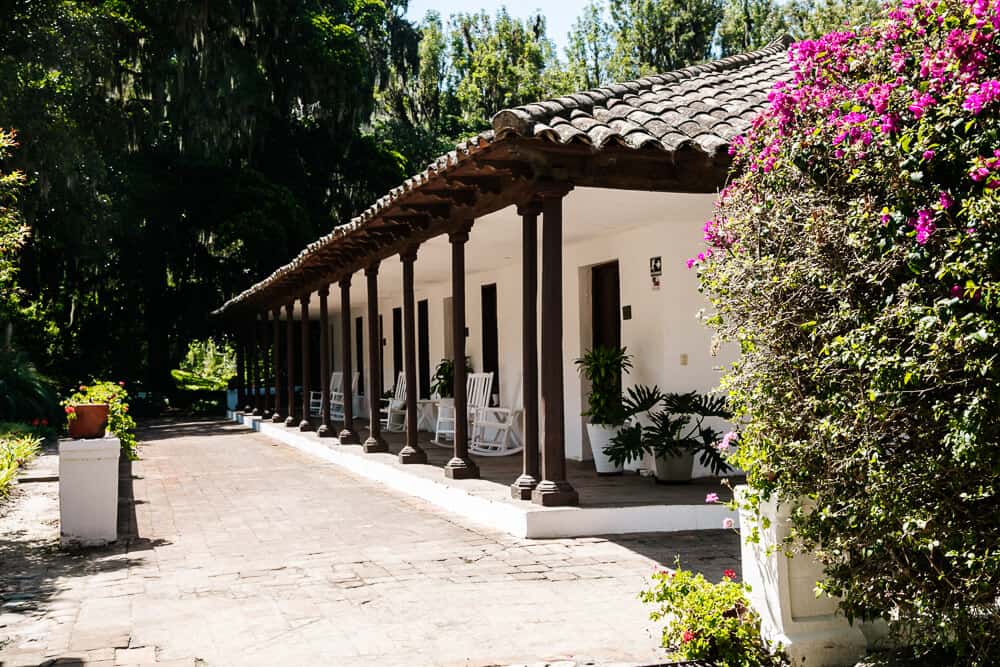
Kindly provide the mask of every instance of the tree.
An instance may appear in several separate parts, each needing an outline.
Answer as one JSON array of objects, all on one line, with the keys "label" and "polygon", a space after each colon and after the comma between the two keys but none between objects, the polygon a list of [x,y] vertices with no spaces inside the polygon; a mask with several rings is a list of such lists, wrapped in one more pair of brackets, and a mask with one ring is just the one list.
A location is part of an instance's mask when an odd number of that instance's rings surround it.
[{"label": "tree", "polygon": [[787,32],[788,25],[782,5],[774,0],[726,0],[722,19],[718,30],[721,53],[724,56],[743,53],[764,47]]},{"label": "tree", "polygon": [[609,83],[611,60],[613,50],[611,39],[611,29],[606,20],[604,4],[599,0],[592,0],[583,9],[582,13],[576,20],[569,35],[569,42],[566,50],[567,68],[570,78],[567,86],[574,90],[584,90],[598,87]]},{"label": "tree", "polygon": [[[0,348],[5,349],[11,347],[11,314],[16,306],[18,297],[17,274],[17,254],[27,238],[28,228],[24,225],[18,206],[19,195],[25,180],[24,175],[21,171],[0,172],[0,325],[3,329],[0,333]],[[10,150],[16,146],[14,131],[0,129],[0,163],[9,157]]]},{"label": "tree", "polygon": [[611,70],[612,78],[618,80],[633,79],[644,74],[670,71],[709,59],[716,28],[722,18],[723,11],[722,0],[611,0],[610,7],[614,33],[615,47]]},{"label": "tree", "polygon": [[749,473],[750,505],[773,494],[793,507],[793,547],[810,552],[826,566],[821,590],[839,598],[848,617],[882,617],[923,664],[992,665],[1000,662],[1000,568],[998,502],[1000,482],[1000,240],[1000,47],[990,26],[1000,25],[1000,5],[956,0],[908,0],[865,29],[838,32],[792,47],[793,81],[772,91],[770,107],[736,148],[736,170],[704,232],[710,246],[697,260],[700,282],[717,311],[710,319],[721,340],[738,344],[743,354],[723,381],[740,422],[738,465]]},{"label": "tree", "polygon": [[794,37],[801,39],[818,37],[828,32],[869,25],[881,12],[882,4],[879,0],[793,0],[788,6],[788,18],[789,28]]}]

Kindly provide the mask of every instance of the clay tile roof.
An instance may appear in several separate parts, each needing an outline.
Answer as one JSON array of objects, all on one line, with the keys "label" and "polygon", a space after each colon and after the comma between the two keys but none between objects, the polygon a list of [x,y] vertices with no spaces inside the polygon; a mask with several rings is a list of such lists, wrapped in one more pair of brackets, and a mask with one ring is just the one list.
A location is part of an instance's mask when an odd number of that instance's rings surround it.
[{"label": "clay tile roof", "polygon": [[492,117],[492,129],[460,142],[454,150],[436,159],[421,173],[414,175],[346,224],[337,227],[304,249],[295,259],[221,306],[216,315],[266,296],[269,289],[292,283],[297,275],[324,262],[323,254],[348,237],[357,237],[386,210],[494,144],[512,137],[543,140],[557,144],[584,144],[599,150],[609,146],[621,146],[637,150],[656,150],[672,153],[694,149],[710,160],[723,153],[733,138],[748,129],[753,118],[763,109],[773,84],[790,76],[786,53],[792,39],[787,36],[760,50],[678,70],[503,110]]}]

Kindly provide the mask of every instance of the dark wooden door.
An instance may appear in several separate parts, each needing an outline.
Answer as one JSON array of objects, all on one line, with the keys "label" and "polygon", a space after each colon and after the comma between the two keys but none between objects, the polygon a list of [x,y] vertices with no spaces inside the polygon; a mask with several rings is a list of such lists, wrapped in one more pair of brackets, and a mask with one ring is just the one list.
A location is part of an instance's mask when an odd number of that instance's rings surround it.
[{"label": "dark wooden door", "polygon": [[620,283],[619,266],[618,261],[592,267],[592,314],[593,346],[617,348],[621,346],[621,330]]},{"label": "dark wooden door", "polygon": [[356,317],[355,323],[356,368],[360,376],[357,395],[364,395],[366,386],[365,375],[364,335],[364,325],[362,317]]},{"label": "dark wooden door", "polygon": [[482,338],[483,372],[494,372],[492,394],[500,394],[499,354],[497,284],[482,285],[481,292],[482,314]]},{"label": "dark wooden door", "polygon": [[431,377],[429,343],[429,302],[425,299],[419,301],[417,305],[417,335],[418,357],[418,374],[420,391],[419,395],[421,399],[430,399],[430,393]]},{"label": "dark wooden door", "polygon": [[403,331],[402,308],[393,308],[392,314],[393,340],[393,378],[396,379],[403,370]]}]

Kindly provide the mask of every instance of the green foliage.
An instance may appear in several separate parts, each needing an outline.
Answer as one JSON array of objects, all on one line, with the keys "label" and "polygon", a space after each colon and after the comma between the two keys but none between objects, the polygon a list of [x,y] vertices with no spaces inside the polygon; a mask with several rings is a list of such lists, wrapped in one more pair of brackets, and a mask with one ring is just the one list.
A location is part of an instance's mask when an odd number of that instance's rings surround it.
[{"label": "green foliage", "polygon": [[42,375],[24,353],[11,350],[0,349],[0,421],[15,420],[29,421],[35,419],[47,419],[56,413],[57,401],[52,384],[49,379]]},{"label": "green foliage", "polygon": [[736,581],[736,573],[730,570],[724,572],[719,583],[712,583],[702,575],[681,569],[678,561],[674,572],[664,570],[653,574],[653,585],[639,595],[642,602],[656,606],[650,615],[652,621],[666,621],[662,634],[662,646],[673,651],[676,659],[712,661],[721,667],[779,667],[789,664],[780,651],[780,646],[774,654],[763,642],[760,634],[760,618],[748,602],[749,585]]},{"label": "green foliage", "polygon": [[611,67],[611,78],[618,80],[633,79],[649,73],[672,71],[710,58],[716,29],[723,16],[723,0],[611,0],[610,9],[615,35],[615,49]]},{"label": "green foliage", "polygon": [[[454,361],[449,359],[442,359],[437,366],[434,374],[431,379],[431,393],[441,398],[454,398]],[[470,357],[466,357],[466,369],[467,373],[473,372],[471,361]]]},{"label": "green foliage", "polygon": [[[639,421],[630,421],[614,436],[604,451],[617,466],[639,458],[646,452],[659,457],[677,456],[689,451],[697,455],[701,464],[709,467],[713,474],[723,474],[730,469],[718,447],[722,434],[704,421],[710,418],[729,419],[733,416],[725,407],[725,397],[702,395],[694,391],[683,394],[671,393],[661,394],[657,387],[650,388],[639,385],[629,388],[624,402],[626,415],[630,418],[645,412],[650,423],[644,427]],[[654,410],[658,405],[662,409]]]},{"label": "green foliage", "polygon": [[42,443],[42,438],[33,432],[15,425],[0,423],[0,498],[9,495],[10,485],[16,477],[18,469],[28,463],[37,455]]},{"label": "green foliage", "polygon": [[123,382],[100,381],[96,380],[89,385],[80,385],[79,389],[62,402],[66,407],[67,418],[71,420],[75,418],[75,414],[72,409],[75,405],[108,403],[109,408],[108,429],[120,440],[122,448],[131,459],[137,459],[137,441],[134,431],[137,423],[129,413],[129,398]]},{"label": "green foliage", "polygon": [[590,418],[591,423],[612,426],[621,426],[629,416],[626,412],[621,387],[622,376],[632,369],[632,355],[628,354],[626,348],[616,348],[597,346],[574,361],[580,373],[590,384],[590,392],[588,397],[589,407],[582,415]]},{"label": "green foliage", "polygon": [[772,104],[737,151],[737,172],[705,230],[713,248],[699,271],[701,284],[717,310],[711,321],[722,340],[738,344],[743,352],[724,381],[742,430],[735,462],[749,474],[751,510],[760,498],[773,496],[809,508],[793,511],[792,548],[807,550],[825,565],[821,590],[838,598],[849,617],[884,617],[897,637],[920,650],[943,650],[953,655],[937,664],[992,665],[1000,662],[1000,550],[1000,494],[1000,209],[1000,121],[997,82],[1000,77],[1000,45],[991,26],[1000,23],[998,5],[916,0],[894,8],[869,29],[833,34],[793,49],[794,79],[771,94]]},{"label": "green foliage", "polygon": [[789,31],[789,22],[784,5],[776,0],[728,0],[724,6],[723,16],[718,29],[719,46],[722,55],[732,55],[762,48]]},{"label": "green foliage", "polygon": [[179,389],[208,390],[226,390],[230,380],[236,376],[236,351],[227,343],[218,343],[212,338],[203,340],[194,340],[189,343],[187,354],[180,364],[180,368],[170,371]]}]

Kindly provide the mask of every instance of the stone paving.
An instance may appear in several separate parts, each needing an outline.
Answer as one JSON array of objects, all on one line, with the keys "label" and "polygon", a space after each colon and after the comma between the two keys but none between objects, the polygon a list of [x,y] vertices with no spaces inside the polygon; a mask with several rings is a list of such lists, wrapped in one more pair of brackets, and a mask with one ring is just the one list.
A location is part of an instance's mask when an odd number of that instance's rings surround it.
[{"label": "stone paving", "polygon": [[524,540],[463,525],[441,510],[352,476],[331,465],[225,422],[151,423],[140,432],[142,460],[124,468],[118,545],[71,554],[58,549],[57,459],[50,451],[28,470],[13,497],[0,511],[0,665],[72,664],[77,665],[436,665],[462,667],[515,664],[653,664],[663,660],[656,633],[637,597],[652,570],[679,555],[686,566],[713,576],[738,564],[738,536],[728,531],[548,540]]}]

